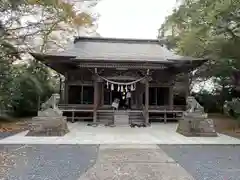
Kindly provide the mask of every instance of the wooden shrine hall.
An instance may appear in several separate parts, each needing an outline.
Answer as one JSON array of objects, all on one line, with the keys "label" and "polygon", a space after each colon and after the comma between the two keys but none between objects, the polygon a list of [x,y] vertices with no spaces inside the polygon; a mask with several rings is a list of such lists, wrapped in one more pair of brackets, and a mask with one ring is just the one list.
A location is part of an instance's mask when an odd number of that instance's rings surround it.
[{"label": "wooden shrine hall", "polygon": [[[180,56],[175,54],[166,48],[157,40],[127,39],[102,38],[84,37],[79,37],[74,40],[73,45],[64,51],[46,54],[36,53],[31,53],[35,58],[64,76],[65,80],[61,93],[61,100],[59,107],[70,120],[88,120],[97,123],[110,123],[108,122],[120,123],[114,121],[127,121],[122,123],[147,123],[155,121],[176,119],[185,109],[186,104],[185,100],[188,95],[189,87],[189,82],[188,73],[201,65],[207,60]],[[118,120],[114,119],[114,115],[119,113],[127,116],[127,119]],[[118,98],[119,107],[115,110],[113,110],[112,104]],[[130,98],[125,96],[130,93]]]}]

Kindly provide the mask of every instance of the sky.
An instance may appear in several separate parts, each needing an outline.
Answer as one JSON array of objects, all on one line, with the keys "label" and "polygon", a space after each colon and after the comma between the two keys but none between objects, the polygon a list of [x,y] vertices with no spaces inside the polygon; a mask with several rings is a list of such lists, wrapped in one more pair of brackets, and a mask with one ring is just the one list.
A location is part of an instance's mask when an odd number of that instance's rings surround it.
[{"label": "sky", "polygon": [[158,30],[164,21],[166,16],[170,14],[176,5],[176,0],[102,0],[96,7],[97,12],[99,13],[100,17],[98,21],[98,27],[97,32],[103,37],[128,38],[152,39],[156,39],[158,34]]}]

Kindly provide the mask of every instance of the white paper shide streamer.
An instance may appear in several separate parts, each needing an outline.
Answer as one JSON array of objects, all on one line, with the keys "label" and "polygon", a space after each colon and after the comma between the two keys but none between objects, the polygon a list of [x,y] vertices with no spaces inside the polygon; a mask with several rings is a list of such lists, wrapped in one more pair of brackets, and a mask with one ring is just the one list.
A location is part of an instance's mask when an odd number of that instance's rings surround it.
[{"label": "white paper shide streamer", "polygon": [[108,89],[110,85],[111,90],[113,91],[115,88],[114,89],[115,85],[117,86],[117,90],[118,92],[122,92],[135,91],[136,87],[136,83],[146,78],[147,77],[138,78],[140,79],[130,82],[118,82],[110,80],[108,80],[107,78],[97,75],[101,78],[105,81],[106,81],[106,85]]},{"label": "white paper shide streamer", "polygon": [[148,77],[149,73],[149,68],[147,71],[147,75],[136,80],[131,82],[119,82],[110,80],[104,77],[99,75],[97,72],[97,68],[95,68],[95,74],[99,77],[105,81],[106,81],[107,90],[108,88],[109,90],[109,86],[112,91],[115,90],[115,86],[117,87],[117,91],[120,92],[125,93],[129,91],[135,91],[136,89],[136,83],[139,82],[147,77]]}]

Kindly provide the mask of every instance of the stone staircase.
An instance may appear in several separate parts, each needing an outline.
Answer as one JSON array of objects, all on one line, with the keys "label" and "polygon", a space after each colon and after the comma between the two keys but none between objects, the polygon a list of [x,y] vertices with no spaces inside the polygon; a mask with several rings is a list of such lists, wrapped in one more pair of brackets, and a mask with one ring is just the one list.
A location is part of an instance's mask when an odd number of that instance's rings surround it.
[{"label": "stone staircase", "polygon": [[97,112],[97,122],[103,124],[107,124],[113,122],[114,118],[114,116],[113,111],[106,112],[104,111],[105,112],[99,111],[101,112]]},{"label": "stone staircase", "polygon": [[137,124],[144,123],[144,119],[142,113],[143,112],[133,111],[128,111],[120,110],[118,111],[99,111],[97,114],[97,122],[103,124],[107,124],[113,122],[114,122],[114,116],[115,118],[115,125],[127,125],[131,123],[135,123]]},{"label": "stone staircase", "polygon": [[128,127],[129,123],[129,112],[127,111],[121,110],[123,111],[119,110],[121,111],[115,111],[114,114],[114,124],[117,126],[125,126],[127,125]]},{"label": "stone staircase", "polygon": [[142,112],[138,112],[133,111],[129,112],[129,119],[130,123],[134,123],[139,124],[144,123],[144,118]]}]

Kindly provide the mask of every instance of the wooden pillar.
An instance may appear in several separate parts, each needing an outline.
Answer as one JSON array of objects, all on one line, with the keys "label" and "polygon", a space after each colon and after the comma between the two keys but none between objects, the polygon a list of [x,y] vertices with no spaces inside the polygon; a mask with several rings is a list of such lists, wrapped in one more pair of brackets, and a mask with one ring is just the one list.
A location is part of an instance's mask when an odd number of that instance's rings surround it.
[{"label": "wooden pillar", "polygon": [[170,110],[172,110],[174,105],[174,97],[173,86],[170,86],[169,89],[169,106]]},{"label": "wooden pillar", "polygon": [[68,104],[68,92],[69,94],[68,90],[69,92],[68,83],[68,77],[67,73],[65,73],[65,77],[64,86],[64,103],[67,104]]},{"label": "wooden pillar", "polygon": [[103,83],[101,82],[97,85],[99,85],[99,103],[98,101],[99,106],[97,107],[99,107],[103,106],[104,98],[104,90]]},{"label": "wooden pillar", "polygon": [[141,84],[139,84],[138,88],[139,88],[138,92],[137,96],[138,94],[137,100],[138,98],[138,102],[139,108],[142,108],[143,102],[143,93],[144,89],[143,91],[143,85]]},{"label": "wooden pillar", "polygon": [[188,108],[187,107],[187,102],[186,102],[189,95],[190,97],[190,77],[188,73],[187,73],[185,77],[185,83],[184,81],[185,89],[185,108],[184,109]]},{"label": "wooden pillar", "polygon": [[145,122],[147,125],[149,122],[149,111],[148,113],[149,109],[149,82],[148,78],[146,78],[145,83],[145,108],[146,112],[145,119],[146,117]]},{"label": "wooden pillar", "polygon": [[96,123],[97,121],[97,109],[98,105],[99,93],[98,94],[99,89],[98,82],[97,83],[97,79],[95,76],[94,81],[94,102],[93,117],[93,123]]},{"label": "wooden pillar", "polygon": [[186,90],[185,88],[185,93],[186,99],[190,94],[190,78],[189,80],[190,77],[188,73],[187,73],[185,77],[185,86]]},{"label": "wooden pillar", "polygon": [[142,103],[139,102],[140,92],[140,87],[138,83],[136,85],[136,89],[134,93],[135,99],[135,104],[137,109],[139,109],[141,107]]},{"label": "wooden pillar", "polygon": [[64,102],[63,101],[63,93],[62,88],[63,90],[62,86],[63,82],[62,84],[62,79],[60,74],[58,74],[59,80],[59,91],[60,99],[60,103]]}]

